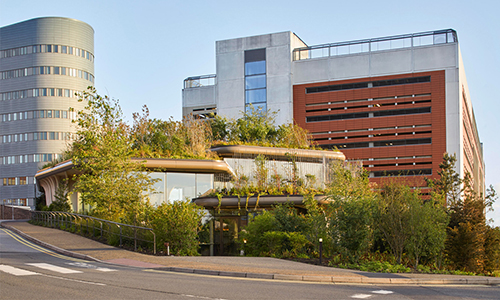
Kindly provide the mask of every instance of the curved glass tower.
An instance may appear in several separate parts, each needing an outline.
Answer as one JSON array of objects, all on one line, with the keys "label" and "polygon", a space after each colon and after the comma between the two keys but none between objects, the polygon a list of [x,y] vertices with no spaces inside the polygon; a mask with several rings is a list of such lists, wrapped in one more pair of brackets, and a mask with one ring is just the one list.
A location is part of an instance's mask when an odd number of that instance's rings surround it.
[{"label": "curved glass tower", "polygon": [[75,94],[94,84],[94,30],[90,25],[74,19],[55,17],[43,17],[29,20],[0,28],[0,204],[10,204],[34,207],[37,193],[34,178],[35,173],[46,163],[58,158],[71,141],[75,128],[71,121],[75,116],[74,111],[82,110],[85,104],[77,102],[78,98]]}]

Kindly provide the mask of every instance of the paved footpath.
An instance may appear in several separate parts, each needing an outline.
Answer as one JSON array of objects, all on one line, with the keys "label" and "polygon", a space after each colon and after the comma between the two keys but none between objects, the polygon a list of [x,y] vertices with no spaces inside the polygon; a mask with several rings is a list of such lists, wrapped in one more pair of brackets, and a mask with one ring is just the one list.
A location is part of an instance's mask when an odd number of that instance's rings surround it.
[{"label": "paved footpath", "polygon": [[142,254],[103,244],[87,238],[61,230],[39,226],[32,225],[24,221],[2,221],[1,226],[11,230],[36,243],[57,252],[70,256],[109,263],[147,268],[160,268],[164,270],[178,272],[204,274],[220,276],[246,277],[281,280],[345,283],[388,284],[477,284],[500,285],[500,278],[481,276],[470,276],[423,274],[406,274],[374,273],[319,266],[266,257],[238,257],[178,256],[156,256]]}]

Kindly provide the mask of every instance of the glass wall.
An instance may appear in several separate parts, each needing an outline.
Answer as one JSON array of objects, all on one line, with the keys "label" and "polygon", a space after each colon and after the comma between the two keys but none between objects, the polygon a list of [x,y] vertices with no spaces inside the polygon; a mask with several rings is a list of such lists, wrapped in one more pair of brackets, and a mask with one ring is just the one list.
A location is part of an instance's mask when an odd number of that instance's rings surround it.
[{"label": "glass wall", "polygon": [[150,174],[151,179],[158,179],[154,186],[156,192],[150,195],[151,204],[157,206],[164,202],[168,201],[172,202],[182,200],[195,198],[205,193],[213,188],[214,174],[177,173],[167,172],[168,173],[155,172]]}]

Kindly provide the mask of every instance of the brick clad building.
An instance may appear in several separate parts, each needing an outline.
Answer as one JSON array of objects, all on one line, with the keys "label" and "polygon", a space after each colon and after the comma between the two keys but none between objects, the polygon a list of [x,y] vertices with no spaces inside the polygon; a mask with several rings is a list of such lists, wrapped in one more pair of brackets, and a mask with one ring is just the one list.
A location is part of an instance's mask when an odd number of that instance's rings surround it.
[{"label": "brick clad building", "polygon": [[451,29],[361,40],[309,46],[292,32],[286,32],[226,40],[216,42],[216,74],[190,77],[184,81],[183,98],[183,115],[192,114],[199,118],[209,118],[212,113],[230,117],[237,117],[251,106],[258,109],[277,111],[277,123],[295,122],[311,132],[315,141],[324,148],[336,148],[342,151],[348,160],[361,161],[368,171],[373,182],[379,182],[388,176],[399,175],[412,182],[414,186],[425,186],[424,177],[436,177],[444,152],[457,155],[457,172],[463,177],[466,171],[472,174],[476,191],[484,192],[484,164],[482,147],[476,125],[458,42],[457,33]]}]

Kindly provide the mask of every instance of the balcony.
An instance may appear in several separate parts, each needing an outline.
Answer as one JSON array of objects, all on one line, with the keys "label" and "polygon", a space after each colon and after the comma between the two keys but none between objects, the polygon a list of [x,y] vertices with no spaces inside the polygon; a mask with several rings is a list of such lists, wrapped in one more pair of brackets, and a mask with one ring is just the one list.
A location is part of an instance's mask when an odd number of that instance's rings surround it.
[{"label": "balcony", "polygon": [[199,76],[189,77],[184,80],[184,89],[191,88],[195,88],[205,86],[211,86],[216,84],[216,76],[215,74],[211,74],[209,75],[205,75]]}]

